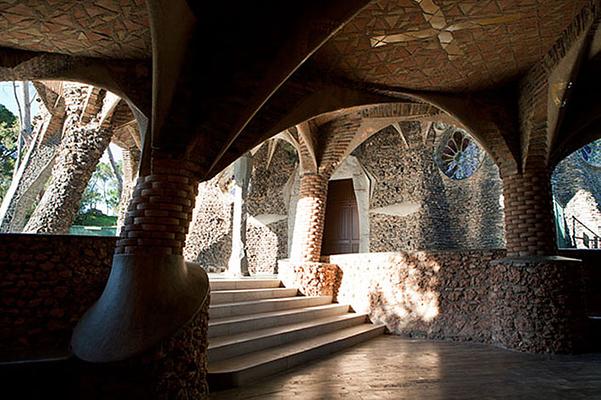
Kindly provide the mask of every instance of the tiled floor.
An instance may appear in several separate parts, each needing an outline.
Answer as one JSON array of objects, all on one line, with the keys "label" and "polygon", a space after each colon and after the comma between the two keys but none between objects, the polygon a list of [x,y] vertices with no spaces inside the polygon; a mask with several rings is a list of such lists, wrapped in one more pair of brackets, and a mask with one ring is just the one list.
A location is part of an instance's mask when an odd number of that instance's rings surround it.
[{"label": "tiled floor", "polygon": [[601,399],[601,354],[588,354],[573,356],[534,355],[509,351],[486,345],[439,341],[413,340],[396,336],[386,335],[356,346],[304,367],[297,368],[246,387],[213,393],[210,399],[258,399],[304,399],[458,399]]}]

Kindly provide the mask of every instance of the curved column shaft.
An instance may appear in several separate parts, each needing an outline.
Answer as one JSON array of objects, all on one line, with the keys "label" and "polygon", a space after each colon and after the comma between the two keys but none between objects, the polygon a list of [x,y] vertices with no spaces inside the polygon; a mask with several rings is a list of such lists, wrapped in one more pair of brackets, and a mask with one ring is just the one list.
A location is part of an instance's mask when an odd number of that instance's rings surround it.
[{"label": "curved column shaft", "polygon": [[137,183],[130,201],[120,239],[117,243],[116,254],[145,254],[182,255],[185,239],[192,216],[193,209],[198,189],[198,181],[194,176],[193,167],[186,168],[186,162],[166,159],[153,160],[152,174],[138,179]]},{"label": "curved column shaft", "polygon": [[556,253],[555,225],[553,215],[552,194],[548,170],[529,171],[522,174],[517,174],[503,177],[503,189],[505,208],[505,219],[507,248],[508,256],[523,256],[552,255]]},{"label": "curved column shaft", "polygon": [[291,253],[291,260],[294,262],[319,262],[320,260],[325,214],[327,195],[328,179],[318,174],[308,174],[302,176],[300,182],[300,194],[296,210],[296,214]]}]

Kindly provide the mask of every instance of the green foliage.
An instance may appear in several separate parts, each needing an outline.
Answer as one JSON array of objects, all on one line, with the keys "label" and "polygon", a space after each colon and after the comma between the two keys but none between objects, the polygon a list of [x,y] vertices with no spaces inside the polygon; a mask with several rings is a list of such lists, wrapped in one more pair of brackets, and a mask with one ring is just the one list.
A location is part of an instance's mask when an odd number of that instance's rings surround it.
[{"label": "green foliage", "polygon": [[99,204],[103,204],[106,208],[116,214],[120,199],[120,194],[117,180],[110,165],[104,162],[100,162],[95,170],[83,195],[78,214],[75,224],[78,224],[77,219],[78,217],[87,215],[89,211],[96,210]]},{"label": "green foliage", "polygon": [[81,212],[77,214],[74,221],[74,225],[95,226],[112,226],[116,225],[117,221],[117,216],[110,216],[106,215],[99,210],[93,208],[81,213]]},{"label": "green foliage", "polygon": [[19,128],[19,122],[15,115],[10,112],[7,108],[0,104],[0,201],[5,195],[11,181],[17,153],[17,144]]}]

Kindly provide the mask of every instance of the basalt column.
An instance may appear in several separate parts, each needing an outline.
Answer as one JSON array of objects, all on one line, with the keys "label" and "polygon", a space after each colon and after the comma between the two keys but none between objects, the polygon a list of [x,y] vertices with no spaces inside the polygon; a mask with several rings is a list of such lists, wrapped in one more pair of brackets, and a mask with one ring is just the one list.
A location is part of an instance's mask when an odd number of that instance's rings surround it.
[{"label": "basalt column", "polygon": [[286,286],[298,287],[301,292],[306,295],[328,295],[335,296],[339,281],[339,268],[334,265],[320,262],[321,251],[327,196],[328,178],[318,174],[304,174],[300,180],[300,192],[297,206],[290,261],[283,261],[279,263],[279,275]]},{"label": "basalt column", "polygon": [[507,255],[504,259],[493,261],[491,275],[493,289],[491,293],[493,312],[493,340],[504,347],[531,352],[573,352],[581,350],[586,323],[583,290],[582,273],[580,261],[556,256],[555,233],[549,172],[545,167],[503,177]]},{"label": "basalt column", "polygon": [[190,162],[163,157],[154,153],[152,162],[151,174],[138,178],[115,252],[112,269],[106,288],[99,300],[86,314],[76,327],[72,342],[74,353],[84,360],[97,363],[120,362],[118,382],[128,389],[143,391],[145,398],[205,398],[208,391],[206,381],[206,360],[208,308],[208,277],[199,266],[184,262],[182,254],[198,186],[196,166]]}]

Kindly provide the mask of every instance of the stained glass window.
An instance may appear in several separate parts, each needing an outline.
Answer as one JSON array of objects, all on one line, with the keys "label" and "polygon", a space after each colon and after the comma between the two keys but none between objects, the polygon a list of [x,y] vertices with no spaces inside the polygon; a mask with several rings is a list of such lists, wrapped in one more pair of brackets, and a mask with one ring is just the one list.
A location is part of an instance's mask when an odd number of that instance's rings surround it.
[{"label": "stained glass window", "polygon": [[481,164],[484,156],[484,152],[476,142],[468,135],[464,131],[454,128],[447,130],[443,136],[440,147],[436,153],[436,161],[442,172],[450,178],[459,180],[468,178],[474,174]]},{"label": "stained glass window", "polygon": [[581,156],[583,160],[590,164],[594,166],[601,167],[601,139],[590,143],[582,147],[579,151]]}]

